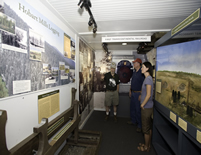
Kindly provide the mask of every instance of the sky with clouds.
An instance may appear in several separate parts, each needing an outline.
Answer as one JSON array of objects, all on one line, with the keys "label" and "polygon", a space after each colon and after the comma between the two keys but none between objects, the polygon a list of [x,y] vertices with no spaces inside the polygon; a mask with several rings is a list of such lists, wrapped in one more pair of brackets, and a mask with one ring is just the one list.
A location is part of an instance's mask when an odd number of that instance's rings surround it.
[{"label": "sky with clouds", "polygon": [[157,70],[160,71],[166,70],[171,71],[180,71],[184,72],[193,73],[201,75],[201,40],[196,40],[194,41],[186,42],[182,43],[165,46],[158,47],[157,50]]}]

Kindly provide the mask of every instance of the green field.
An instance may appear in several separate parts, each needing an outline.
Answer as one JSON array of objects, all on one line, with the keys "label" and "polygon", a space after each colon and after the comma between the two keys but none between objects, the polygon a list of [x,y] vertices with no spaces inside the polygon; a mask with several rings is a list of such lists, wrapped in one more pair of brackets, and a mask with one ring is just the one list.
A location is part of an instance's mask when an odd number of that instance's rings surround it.
[{"label": "green field", "polygon": [[35,60],[41,61],[42,59],[42,54],[39,52],[30,51],[30,59]]},{"label": "green field", "polygon": [[[201,77],[200,75],[182,72],[161,71],[157,71],[156,76],[156,81],[160,81],[161,83],[161,93],[155,92],[155,99],[162,104],[177,114],[184,119],[200,129],[201,129],[201,111],[197,110],[197,109],[197,107],[201,107]],[[172,92],[173,90],[177,92],[180,91],[180,99],[173,102]],[[196,110],[193,110],[193,116],[189,116],[187,113],[187,105],[191,106],[192,107]]]}]

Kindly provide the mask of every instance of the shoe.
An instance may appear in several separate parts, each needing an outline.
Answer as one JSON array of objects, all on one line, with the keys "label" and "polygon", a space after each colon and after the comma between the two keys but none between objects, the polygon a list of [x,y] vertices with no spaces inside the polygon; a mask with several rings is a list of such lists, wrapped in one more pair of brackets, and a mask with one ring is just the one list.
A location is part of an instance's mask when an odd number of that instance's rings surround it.
[{"label": "shoe", "polygon": [[140,145],[136,148],[140,151],[143,152],[149,152],[150,151],[150,147],[146,147],[145,145]]},{"label": "shoe", "polygon": [[137,132],[141,133],[139,132],[141,132],[141,128],[137,128],[136,131]]},{"label": "shoe", "polygon": [[131,122],[133,121],[127,121],[127,124],[130,125],[135,125],[133,126],[137,125]]},{"label": "shoe", "polygon": [[109,119],[109,115],[106,115],[105,117],[105,121],[107,121]]},{"label": "shoe", "polygon": [[117,116],[114,116],[114,121],[116,124],[117,120]]}]

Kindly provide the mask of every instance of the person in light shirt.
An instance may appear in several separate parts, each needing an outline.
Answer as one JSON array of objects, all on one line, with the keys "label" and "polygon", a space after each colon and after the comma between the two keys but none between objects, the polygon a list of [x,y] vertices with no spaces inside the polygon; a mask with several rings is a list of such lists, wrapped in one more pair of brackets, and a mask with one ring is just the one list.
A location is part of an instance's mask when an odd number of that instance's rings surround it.
[{"label": "person in light shirt", "polygon": [[141,72],[145,75],[145,79],[142,85],[141,95],[139,96],[141,111],[142,129],[143,134],[144,132],[144,138],[145,142],[144,144],[140,143],[139,142],[138,150],[143,151],[149,152],[151,145],[152,127],[152,118],[151,118],[153,111],[153,98],[152,100],[153,94],[153,79],[152,81],[153,73],[153,68],[150,62],[144,62],[142,65]]}]

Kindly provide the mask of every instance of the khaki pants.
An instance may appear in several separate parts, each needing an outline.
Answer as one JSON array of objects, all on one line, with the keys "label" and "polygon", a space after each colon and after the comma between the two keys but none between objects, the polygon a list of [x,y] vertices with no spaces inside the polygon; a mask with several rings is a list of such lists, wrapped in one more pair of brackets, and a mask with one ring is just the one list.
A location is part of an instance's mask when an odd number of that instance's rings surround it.
[{"label": "khaki pants", "polygon": [[117,91],[106,91],[105,96],[105,106],[109,106],[113,105],[117,106],[119,103],[119,95]]}]

